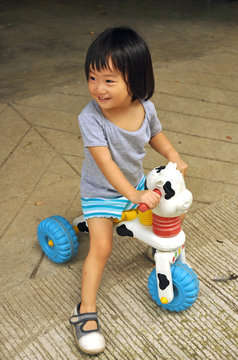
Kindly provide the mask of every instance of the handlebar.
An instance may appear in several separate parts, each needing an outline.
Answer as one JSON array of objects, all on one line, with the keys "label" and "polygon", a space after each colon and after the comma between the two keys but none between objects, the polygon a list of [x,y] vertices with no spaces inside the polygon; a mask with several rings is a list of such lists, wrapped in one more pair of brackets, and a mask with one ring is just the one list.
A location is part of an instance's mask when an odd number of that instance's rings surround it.
[{"label": "handlebar", "polygon": [[[138,209],[142,212],[144,212],[148,210],[149,208],[147,204],[143,203],[141,203],[140,205],[139,203]],[[161,194],[162,195],[160,190],[158,189],[154,189],[153,191],[157,193],[161,198]]]}]

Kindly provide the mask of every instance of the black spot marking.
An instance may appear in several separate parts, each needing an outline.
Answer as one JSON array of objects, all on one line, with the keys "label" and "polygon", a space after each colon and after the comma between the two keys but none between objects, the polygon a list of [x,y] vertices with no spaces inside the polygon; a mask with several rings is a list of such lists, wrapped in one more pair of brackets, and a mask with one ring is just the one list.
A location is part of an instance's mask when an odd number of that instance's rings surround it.
[{"label": "black spot marking", "polygon": [[165,169],[165,166],[159,166],[161,167],[156,167],[155,169],[158,174],[161,170]]},{"label": "black spot marking", "polygon": [[144,189],[144,190],[148,190],[147,184],[145,180]]},{"label": "black spot marking", "polygon": [[165,290],[169,285],[170,283],[166,276],[166,275],[158,273],[158,276],[157,274],[159,281],[159,287],[161,290]]},{"label": "black spot marking", "polygon": [[85,221],[82,222],[77,225],[79,231],[82,232],[89,232],[88,227]]},{"label": "black spot marking", "polygon": [[121,236],[125,236],[134,237],[134,236],[133,232],[126,228],[125,224],[123,224],[121,225],[116,228],[117,234]]},{"label": "black spot marking", "polygon": [[168,200],[171,198],[175,195],[175,191],[173,190],[171,186],[171,182],[169,181],[167,181],[163,186],[163,188],[165,192],[165,199]]}]

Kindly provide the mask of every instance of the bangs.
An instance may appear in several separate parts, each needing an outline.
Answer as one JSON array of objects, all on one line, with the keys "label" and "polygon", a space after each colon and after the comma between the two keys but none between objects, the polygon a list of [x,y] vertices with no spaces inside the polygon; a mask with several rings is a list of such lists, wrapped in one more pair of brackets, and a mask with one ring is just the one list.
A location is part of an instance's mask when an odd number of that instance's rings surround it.
[{"label": "bangs", "polygon": [[103,51],[104,49],[96,49],[87,55],[85,63],[85,70],[87,81],[88,79],[90,70],[97,71],[105,70],[121,72],[125,81],[126,81],[126,60],[124,56],[120,56],[117,51],[109,51],[109,49],[105,49],[108,51]]},{"label": "bangs", "polygon": [[118,69],[118,65],[114,58],[113,60],[111,56],[112,55],[107,55],[107,57],[99,56],[93,61],[89,64],[89,72],[91,69],[95,71],[95,70],[100,72],[102,70],[108,70],[112,72],[113,70],[117,70],[121,71]]}]

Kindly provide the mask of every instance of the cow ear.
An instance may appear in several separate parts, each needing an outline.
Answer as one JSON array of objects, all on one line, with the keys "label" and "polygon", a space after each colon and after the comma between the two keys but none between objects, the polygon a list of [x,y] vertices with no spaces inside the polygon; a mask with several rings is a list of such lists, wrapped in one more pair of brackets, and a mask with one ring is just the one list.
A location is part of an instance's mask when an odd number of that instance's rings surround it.
[{"label": "cow ear", "polygon": [[161,170],[165,169],[165,166],[158,166],[160,167],[156,167],[155,169],[158,174]]}]

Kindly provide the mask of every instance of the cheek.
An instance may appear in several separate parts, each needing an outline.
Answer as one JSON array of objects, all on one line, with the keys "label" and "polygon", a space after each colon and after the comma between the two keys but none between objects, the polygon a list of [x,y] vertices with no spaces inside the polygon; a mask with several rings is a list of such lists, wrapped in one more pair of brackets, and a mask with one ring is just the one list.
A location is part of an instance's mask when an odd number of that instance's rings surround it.
[{"label": "cheek", "polygon": [[88,90],[91,95],[94,91],[94,86],[90,83],[88,83]]},{"label": "cheek", "polygon": [[127,98],[127,97],[131,97],[129,90],[126,84],[124,86],[123,84],[120,88],[119,93],[120,93],[122,97]]}]

